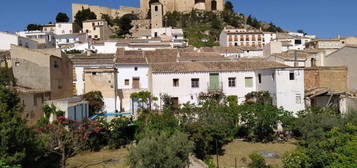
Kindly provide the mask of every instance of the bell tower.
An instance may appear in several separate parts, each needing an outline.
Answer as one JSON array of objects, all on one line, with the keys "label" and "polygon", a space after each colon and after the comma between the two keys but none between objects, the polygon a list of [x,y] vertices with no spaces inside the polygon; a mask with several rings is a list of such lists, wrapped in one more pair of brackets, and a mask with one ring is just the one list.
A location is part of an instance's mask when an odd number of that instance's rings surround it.
[{"label": "bell tower", "polygon": [[155,2],[157,3],[152,3],[151,6],[151,28],[162,28],[163,26],[163,5],[159,2]]}]

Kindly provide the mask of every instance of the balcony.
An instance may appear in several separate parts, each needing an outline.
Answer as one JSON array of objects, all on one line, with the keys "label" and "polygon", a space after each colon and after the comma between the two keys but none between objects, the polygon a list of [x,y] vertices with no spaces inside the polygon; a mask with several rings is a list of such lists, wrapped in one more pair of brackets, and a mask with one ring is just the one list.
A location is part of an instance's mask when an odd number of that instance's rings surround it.
[{"label": "balcony", "polygon": [[208,91],[211,92],[219,91],[223,91],[223,83],[221,82],[211,82],[213,81],[210,82],[206,85],[208,85]]}]

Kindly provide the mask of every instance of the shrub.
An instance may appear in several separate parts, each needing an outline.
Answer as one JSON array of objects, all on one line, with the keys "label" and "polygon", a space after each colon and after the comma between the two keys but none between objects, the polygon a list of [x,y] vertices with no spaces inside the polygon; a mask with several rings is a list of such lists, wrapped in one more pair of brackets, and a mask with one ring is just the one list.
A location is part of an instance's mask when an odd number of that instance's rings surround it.
[{"label": "shrub", "polygon": [[254,153],[250,155],[249,156],[250,160],[251,158],[251,163],[248,164],[248,167],[251,168],[272,168],[271,166],[267,165],[264,159],[261,155]]}]

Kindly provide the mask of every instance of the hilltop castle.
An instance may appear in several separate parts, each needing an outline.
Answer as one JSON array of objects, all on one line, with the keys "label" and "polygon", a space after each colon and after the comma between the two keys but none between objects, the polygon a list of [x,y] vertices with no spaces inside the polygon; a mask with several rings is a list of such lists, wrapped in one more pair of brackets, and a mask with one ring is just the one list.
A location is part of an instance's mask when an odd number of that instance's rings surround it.
[{"label": "hilltop castle", "polygon": [[[195,9],[210,11],[222,11],[224,8],[224,0],[159,0],[159,1],[163,6],[163,12],[164,16],[167,12],[179,11],[177,12],[189,12]],[[142,11],[143,14],[147,14],[148,11],[150,7],[149,2],[151,0],[140,0],[140,7]]]}]

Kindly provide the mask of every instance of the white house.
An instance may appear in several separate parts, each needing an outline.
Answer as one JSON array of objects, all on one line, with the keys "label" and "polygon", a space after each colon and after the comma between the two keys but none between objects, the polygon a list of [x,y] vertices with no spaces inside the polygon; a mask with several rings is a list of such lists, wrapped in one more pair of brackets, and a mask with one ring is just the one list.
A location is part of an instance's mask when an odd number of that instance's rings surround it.
[{"label": "white house", "polygon": [[151,31],[151,37],[153,37],[153,38],[166,36],[172,40],[183,40],[184,38],[183,30],[181,29],[175,29],[171,27],[165,27],[161,28],[152,28]]},{"label": "white house", "polygon": [[261,47],[276,39],[276,34],[274,33],[268,32],[264,32],[260,30],[256,29],[248,30],[250,29],[235,29],[237,28],[232,29],[228,28],[224,28],[221,32],[219,42],[220,40],[220,46],[226,47],[237,46]]},{"label": "white house", "polygon": [[112,113],[118,110],[118,99],[116,85],[116,71],[114,65],[114,54],[92,54],[90,55],[78,55],[72,56],[71,60],[73,63],[73,85],[74,95],[82,95],[91,91],[101,91],[103,98],[105,107],[102,111]]},{"label": "white house", "polygon": [[[211,91],[221,91],[227,96],[237,96],[239,104],[245,101],[245,95],[253,91],[260,91],[265,90],[270,92],[273,98],[274,105],[278,106],[290,111],[296,112],[304,109],[304,74],[302,68],[291,68],[285,65],[268,61],[233,61],[229,62],[188,62],[152,64],[150,68],[151,73],[149,78],[151,82],[150,90],[154,96],[159,97],[164,94],[171,96],[173,104],[183,104],[188,102],[197,104],[199,101],[199,94]],[[153,106],[162,109],[163,102],[159,99]]]},{"label": "white house", "polygon": [[54,33],[57,35],[62,35],[67,34],[78,33],[80,28],[79,29],[79,25],[75,23],[67,22],[69,23],[65,22],[61,22],[59,23],[55,23]]},{"label": "white house", "polygon": [[86,41],[87,39],[87,35],[84,33],[71,33],[73,34],[69,34],[55,35],[55,40],[56,48],[70,48],[74,46],[74,44],[78,43],[82,43]]},{"label": "white house", "polygon": [[314,36],[305,35],[300,33],[277,33],[277,39],[276,41],[282,42],[282,51],[295,50],[304,50],[307,43],[311,41]]},{"label": "white house", "polygon": [[143,51],[124,51],[123,49],[119,49],[116,56],[117,56],[116,60],[117,76],[118,89],[120,102],[120,111],[131,112],[135,112],[136,106],[137,106],[130,97],[131,94],[137,92],[148,90],[149,80],[148,82],[149,65],[148,65]]},{"label": "white house", "polygon": [[12,44],[13,45],[21,46],[23,47],[35,49],[40,48],[45,48],[48,46],[39,44],[37,41],[24,37],[14,34],[5,32],[0,32],[0,50],[10,50]]}]

